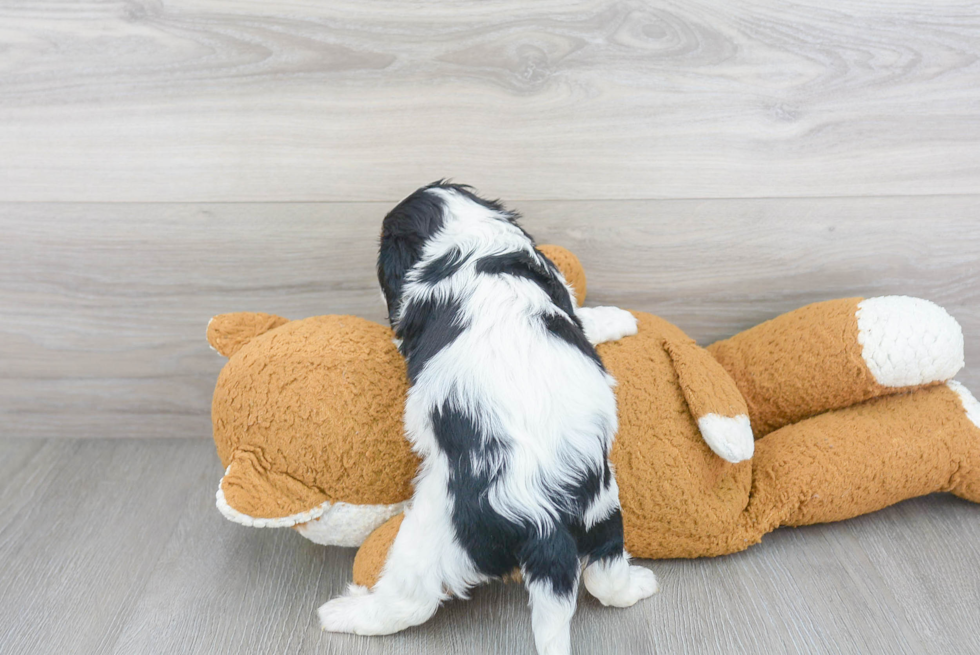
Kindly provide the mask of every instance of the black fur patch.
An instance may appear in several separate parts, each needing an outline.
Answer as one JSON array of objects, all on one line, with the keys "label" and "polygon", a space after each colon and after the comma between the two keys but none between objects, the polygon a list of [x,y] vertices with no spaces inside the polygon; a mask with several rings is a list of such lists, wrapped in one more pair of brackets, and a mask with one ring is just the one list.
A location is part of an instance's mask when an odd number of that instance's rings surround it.
[{"label": "black fur patch", "polygon": [[458,248],[452,248],[449,252],[426,264],[420,271],[418,277],[418,281],[428,285],[432,285],[440,281],[449,277],[458,271],[464,263],[463,255]]},{"label": "black fur patch", "polygon": [[516,552],[528,535],[528,527],[510,521],[499,515],[489,504],[488,493],[490,488],[504,472],[506,468],[489,466],[474,470],[473,462],[506,462],[505,453],[495,452],[504,447],[498,439],[484,437],[473,420],[447,404],[432,413],[432,421],[437,442],[449,461],[449,491],[453,499],[453,521],[456,537],[479,571],[486,575],[501,577],[520,565]]},{"label": "black fur patch", "polygon": [[482,574],[498,578],[521,566],[531,580],[549,580],[556,594],[567,594],[573,590],[577,577],[579,557],[587,557],[590,563],[603,558],[620,555],[623,550],[622,516],[618,508],[607,518],[586,531],[581,522],[581,516],[587,506],[598,494],[609,469],[607,464],[603,472],[595,471],[566,491],[567,496],[560,504],[569,507],[545,535],[530,523],[510,521],[496,512],[489,503],[489,490],[506,472],[507,453],[501,451],[507,446],[491,435],[483,434],[474,420],[448,403],[432,413],[434,434],[440,448],[447,456],[450,471],[448,490],[453,499],[453,524],[457,539]]},{"label": "black fur patch", "polygon": [[580,525],[573,526],[572,533],[576,540],[579,556],[588,558],[589,564],[602,559],[610,559],[622,555],[624,548],[623,525],[621,510],[617,507],[608,517],[597,523],[587,531]]},{"label": "black fur patch", "polygon": [[601,360],[592,344],[588,341],[581,327],[574,325],[565,317],[557,314],[546,314],[542,318],[546,328],[550,333],[568,343],[593,360],[601,368],[605,370]]},{"label": "black fur patch", "polygon": [[608,457],[603,447],[603,461],[601,469],[587,467],[580,470],[578,478],[565,484],[559,489],[552,491],[550,499],[555,507],[562,508],[562,521],[572,526],[580,521],[582,517],[592,502],[604,489],[608,489],[611,479],[611,470],[608,463]]},{"label": "black fur patch", "polygon": [[407,305],[395,328],[395,336],[403,340],[400,349],[407,361],[408,377],[413,384],[429,360],[458,337],[465,327],[461,321],[459,301],[453,300],[439,300],[429,299],[421,302],[414,302]]},{"label": "black fur patch", "polygon": [[602,471],[588,468],[582,472],[584,476],[569,488],[566,492],[566,502],[571,501],[569,504],[574,508],[577,516],[583,514],[592,500],[598,496],[602,488]]},{"label": "black fur patch", "polygon": [[522,564],[524,574],[532,582],[538,580],[548,580],[551,584],[553,593],[562,596],[568,596],[574,591],[579,571],[579,563],[576,540],[565,526],[558,525],[546,535],[534,535],[525,542],[518,556]]},{"label": "black fur patch", "polygon": [[388,309],[389,321],[393,325],[400,306],[401,293],[406,274],[420,260],[425,243],[442,228],[444,221],[444,208],[442,200],[437,196],[420,189],[403,200],[387,214],[383,221],[377,268],[378,279],[385,297]]},{"label": "black fur patch", "polygon": [[530,280],[542,288],[554,304],[567,314],[580,330],[581,326],[575,315],[571,297],[555,270],[549,267],[550,261],[543,257],[539,260],[534,257],[526,251],[520,251],[485,257],[477,261],[476,266],[477,273],[496,274],[506,274]]}]

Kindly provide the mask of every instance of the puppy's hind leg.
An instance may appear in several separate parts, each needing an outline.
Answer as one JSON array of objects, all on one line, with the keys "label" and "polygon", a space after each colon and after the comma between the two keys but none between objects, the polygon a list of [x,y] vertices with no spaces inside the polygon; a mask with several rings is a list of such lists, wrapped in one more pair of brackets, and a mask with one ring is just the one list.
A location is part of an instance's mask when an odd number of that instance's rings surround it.
[{"label": "puppy's hind leg", "polygon": [[658,592],[658,582],[652,571],[640,566],[630,566],[629,556],[623,548],[622,513],[618,507],[607,518],[594,525],[585,535],[580,543],[580,547],[589,557],[583,576],[583,580],[588,591],[605,606],[628,607],[640,600]]},{"label": "puppy's hind leg", "polygon": [[442,508],[416,502],[406,515],[388,555],[388,559],[376,585],[369,591],[354,586],[344,595],[331,600],[320,607],[318,613],[322,628],[327,631],[371,635],[391,634],[425,622],[435,613],[442,601],[448,597],[447,587],[461,593],[463,585],[476,582],[471,563],[454,541],[451,530],[447,530],[448,517],[439,516]]},{"label": "puppy's hind leg", "polygon": [[538,655],[570,655],[570,623],[576,607],[580,565],[574,540],[565,527],[556,526],[549,535],[532,537],[521,549],[519,557],[523,577],[530,596],[533,634]]}]

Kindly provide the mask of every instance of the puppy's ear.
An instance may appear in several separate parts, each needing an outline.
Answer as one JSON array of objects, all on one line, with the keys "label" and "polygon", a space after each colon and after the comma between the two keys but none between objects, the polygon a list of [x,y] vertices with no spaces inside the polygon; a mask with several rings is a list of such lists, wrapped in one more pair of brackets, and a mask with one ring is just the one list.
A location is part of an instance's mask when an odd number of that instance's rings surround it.
[{"label": "puppy's ear", "polygon": [[405,276],[410,269],[419,260],[420,250],[417,244],[382,233],[377,270],[379,282],[387,304],[389,322],[393,327],[400,305],[401,294]]},{"label": "puppy's ear", "polygon": [[444,205],[440,196],[423,187],[406,198],[390,211],[383,221],[377,270],[379,281],[388,306],[389,320],[393,327],[398,313],[405,276],[421,257],[426,242],[442,228],[444,220]]}]

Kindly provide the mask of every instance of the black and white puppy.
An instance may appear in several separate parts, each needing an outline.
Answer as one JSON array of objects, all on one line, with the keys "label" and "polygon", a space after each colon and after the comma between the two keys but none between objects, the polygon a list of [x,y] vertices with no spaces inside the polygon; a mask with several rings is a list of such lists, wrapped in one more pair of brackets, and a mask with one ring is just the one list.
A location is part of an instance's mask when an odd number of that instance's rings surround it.
[{"label": "black and white puppy", "polygon": [[617,486],[608,457],[618,424],[612,378],[606,371],[592,344],[636,333],[635,317],[617,308],[576,308],[571,291],[558,269],[536,249],[532,238],[518,226],[515,214],[459,185],[438,182],[414,192],[384,218],[378,266],[379,279],[411,383],[405,410],[406,435],[422,460],[413,498],[374,589],[355,588],[319,608],[324,630],[387,635],[427,621],[448,596],[464,597],[472,586],[519,569],[530,595],[534,637],[539,654],[566,655],[581,571],[586,588],[604,604],[625,607],[656,592],[657,580],[649,569],[628,564]]}]

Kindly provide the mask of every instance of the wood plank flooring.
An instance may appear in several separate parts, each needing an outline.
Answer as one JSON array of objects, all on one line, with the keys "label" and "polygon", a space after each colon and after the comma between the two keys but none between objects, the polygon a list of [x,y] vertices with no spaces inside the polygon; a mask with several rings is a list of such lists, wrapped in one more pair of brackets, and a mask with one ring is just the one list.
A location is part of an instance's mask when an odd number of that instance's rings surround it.
[{"label": "wood plank flooring", "polygon": [[6,0],[0,10],[0,201],[259,201],[396,200],[422,183],[450,175],[508,199],[611,199],[980,194],[980,8],[970,0],[804,0],[787,3],[716,0],[627,0],[432,2],[291,0],[272,3],[220,0],[65,3]]},{"label": "wood plank flooring", "polygon": [[[378,226],[388,203],[46,204],[0,204],[0,361],[0,433],[12,436],[151,437],[210,436],[210,397],[223,359],[209,349],[203,335],[210,316],[229,311],[265,311],[293,318],[345,312],[385,321],[374,270]],[[560,243],[578,253],[589,275],[589,304],[613,304],[654,313],[679,325],[702,343],[709,343],[807,303],[837,297],[901,294],[925,297],[944,306],[961,322],[966,336],[967,366],[959,378],[980,396],[980,203],[975,196],[938,197],[641,201],[526,201],[513,204],[525,214],[524,226],[542,242]]]},{"label": "wood plank flooring", "polygon": [[[315,546],[290,530],[251,530],[226,521],[214,507],[214,490],[222,470],[210,442],[199,439],[34,440],[0,438],[0,575],[0,653],[193,654],[201,653],[488,654],[533,653],[526,594],[519,585],[492,584],[478,589],[469,602],[451,601],[427,624],[390,637],[368,638],[321,633],[313,610],[349,583],[354,550]],[[777,531],[746,552],[720,559],[645,561],[659,576],[663,592],[627,610],[604,608],[583,593],[573,626],[574,655],[644,655],[650,653],[946,654],[980,652],[980,507],[951,496],[936,494],[842,523]]]}]

